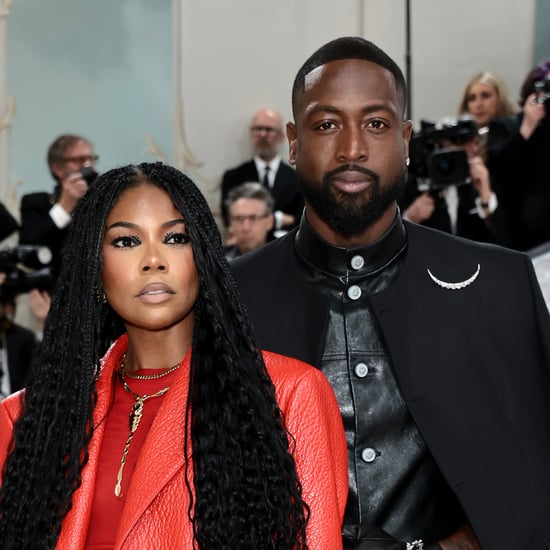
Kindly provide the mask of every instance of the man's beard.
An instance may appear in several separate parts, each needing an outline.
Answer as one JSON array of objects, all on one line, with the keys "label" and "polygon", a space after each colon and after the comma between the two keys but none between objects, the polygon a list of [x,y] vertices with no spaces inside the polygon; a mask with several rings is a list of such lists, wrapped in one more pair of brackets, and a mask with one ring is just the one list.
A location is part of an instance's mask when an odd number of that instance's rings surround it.
[{"label": "man's beard", "polygon": [[[357,235],[373,225],[391,206],[398,199],[405,183],[407,175],[407,170],[405,164],[402,171],[394,176],[382,190],[379,176],[371,170],[355,165],[344,165],[325,174],[320,186],[308,179],[302,171],[297,170],[298,183],[304,198],[321,219],[336,233],[346,237]],[[348,171],[359,172],[368,176],[371,181],[370,186],[364,191],[357,193],[341,193],[331,185],[331,180],[335,175]]]}]

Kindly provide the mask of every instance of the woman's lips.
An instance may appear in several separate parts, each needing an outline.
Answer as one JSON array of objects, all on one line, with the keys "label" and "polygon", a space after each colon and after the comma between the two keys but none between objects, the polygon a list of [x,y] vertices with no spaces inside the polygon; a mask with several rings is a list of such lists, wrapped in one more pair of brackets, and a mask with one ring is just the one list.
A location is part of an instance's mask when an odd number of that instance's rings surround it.
[{"label": "woman's lips", "polygon": [[136,297],[145,302],[150,303],[160,303],[165,301],[169,299],[175,293],[169,286],[164,283],[149,283],[139,291]]}]

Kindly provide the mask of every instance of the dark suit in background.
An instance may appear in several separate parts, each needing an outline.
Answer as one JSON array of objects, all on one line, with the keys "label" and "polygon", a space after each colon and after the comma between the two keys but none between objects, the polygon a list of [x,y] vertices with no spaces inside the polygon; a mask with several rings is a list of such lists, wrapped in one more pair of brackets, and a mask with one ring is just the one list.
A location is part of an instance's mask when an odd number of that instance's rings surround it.
[{"label": "dark suit in background", "polygon": [[3,342],[6,343],[11,390],[12,393],[24,387],[30,374],[30,364],[36,348],[36,341],[34,333],[30,330],[19,325],[13,323],[5,330]]},{"label": "dark suit in background", "polygon": [[[274,210],[283,212],[294,216],[295,220],[294,226],[298,225],[304,205],[303,199],[297,185],[295,170],[281,161],[275,177],[274,186],[269,189],[273,196],[275,203]],[[221,188],[221,210],[223,219],[226,226],[228,225],[228,214],[225,204],[229,191],[240,184],[247,182],[261,182],[254,160],[250,160],[235,168],[226,171],[223,176]]]},{"label": "dark suit in background", "polygon": [[14,217],[10,213],[4,205],[5,204],[0,203],[0,241],[6,238],[18,228],[18,224]]},{"label": "dark suit in background", "polygon": [[61,257],[63,244],[68,231],[68,227],[60,228],[55,224],[49,213],[55,201],[53,194],[42,192],[38,192],[29,194],[23,196],[21,202],[21,225],[19,233],[19,244],[38,245],[48,246],[52,253],[52,264],[58,268]]}]

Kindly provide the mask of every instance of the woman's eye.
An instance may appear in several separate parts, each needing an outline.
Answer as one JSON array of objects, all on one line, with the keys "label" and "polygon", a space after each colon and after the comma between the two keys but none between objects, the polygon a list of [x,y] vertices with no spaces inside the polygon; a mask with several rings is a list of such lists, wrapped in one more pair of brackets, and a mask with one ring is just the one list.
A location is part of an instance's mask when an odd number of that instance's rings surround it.
[{"label": "woman's eye", "polygon": [[190,239],[188,234],[181,232],[176,233],[171,233],[167,235],[164,240],[165,244],[170,244],[181,245],[189,243]]},{"label": "woman's eye", "polygon": [[139,239],[134,236],[121,236],[113,239],[112,244],[114,247],[125,248],[130,248],[135,246],[139,244]]}]

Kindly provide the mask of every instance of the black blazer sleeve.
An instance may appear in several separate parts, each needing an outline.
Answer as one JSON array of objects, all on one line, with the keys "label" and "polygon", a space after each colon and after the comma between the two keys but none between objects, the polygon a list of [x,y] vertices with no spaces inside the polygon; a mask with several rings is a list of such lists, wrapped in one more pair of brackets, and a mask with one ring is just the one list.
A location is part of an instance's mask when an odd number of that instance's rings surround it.
[{"label": "black blazer sleeve", "polygon": [[18,224],[14,217],[10,213],[2,203],[0,203],[0,241],[6,238],[18,228]]}]

